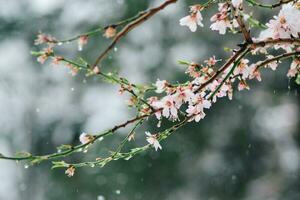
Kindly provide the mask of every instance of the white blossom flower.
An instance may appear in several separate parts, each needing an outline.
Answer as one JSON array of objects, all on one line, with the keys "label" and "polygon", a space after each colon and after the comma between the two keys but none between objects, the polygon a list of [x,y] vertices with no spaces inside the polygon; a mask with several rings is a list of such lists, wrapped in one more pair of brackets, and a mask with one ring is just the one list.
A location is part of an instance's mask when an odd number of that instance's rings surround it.
[{"label": "white blossom flower", "polygon": [[[268,62],[267,67],[268,67],[272,69],[274,72],[277,68],[279,63],[278,61],[274,61],[269,63]],[[265,56],[269,59],[271,59],[275,57],[271,55],[270,55]]]},{"label": "white blossom flower", "polygon": [[197,12],[192,12],[191,14],[180,19],[180,21],[179,21],[181,26],[188,26],[191,31],[194,32],[197,30],[197,25],[201,26],[202,28],[203,26],[202,21],[203,19],[201,14],[200,11],[195,11]]},{"label": "white blossom flower", "polygon": [[147,140],[148,143],[154,147],[157,152],[158,149],[162,149],[162,148],[158,140],[157,139],[157,135],[153,135],[149,132],[145,132],[145,133],[147,136],[146,140]]},{"label": "white blossom flower", "polygon": [[249,77],[250,73],[250,69],[248,65],[249,61],[248,59],[241,59],[240,63],[239,64],[235,69],[233,73],[233,75],[242,75],[242,78],[245,79]]},{"label": "white blossom flower", "polygon": [[209,109],[211,106],[211,102],[204,97],[206,96],[205,92],[200,92],[193,96],[192,103],[197,105],[201,107],[202,109],[204,108]]},{"label": "white blossom flower", "polygon": [[231,0],[232,5],[236,8],[237,8],[242,4],[243,0]]},{"label": "white blossom flower", "polygon": [[226,3],[220,3],[218,4],[219,8],[218,7],[219,12],[212,16],[210,20],[215,23],[211,24],[210,28],[213,30],[219,31],[219,34],[225,34],[227,28],[231,28],[238,27],[238,24],[236,20],[234,19],[231,21],[228,15],[228,4]]},{"label": "white blossom flower", "polygon": [[178,112],[174,102],[173,96],[169,95],[168,95],[164,97],[159,101],[153,102],[152,106],[153,105],[157,108],[162,109],[162,116],[169,118],[169,117],[174,120],[178,118],[177,112],[178,114]]},{"label": "white blossom flower", "polygon": [[93,140],[93,136],[90,135],[84,132],[79,136],[80,143],[81,142],[83,144],[85,144],[91,142]]},{"label": "white blossom flower", "polygon": [[157,93],[161,93],[165,91],[167,85],[167,81],[163,80],[160,80],[158,78],[155,84],[156,89],[155,92]]},{"label": "white blossom flower", "polygon": [[195,122],[198,122],[205,117],[205,113],[203,111],[203,107],[199,105],[189,105],[187,110],[185,111],[187,112],[189,117],[191,117],[191,119],[189,121],[195,120]]},{"label": "white blossom flower", "polygon": [[180,107],[183,103],[188,102],[192,100],[195,94],[193,93],[191,89],[193,88],[189,87],[184,87],[180,86],[176,89],[176,93],[174,94],[173,95],[174,100],[175,104],[176,107],[179,108],[180,108]]},{"label": "white blossom flower", "polygon": [[100,70],[98,66],[95,66],[93,69],[93,73],[95,74],[99,74],[100,72]]},{"label": "white blossom flower", "polygon": [[239,92],[240,91],[245,89],[249,90],[250,89],[246,82],[242,80],[242,81],[239,82],[238,87]]},{"label": "white blossom flower", "polygon": [[300,58],[297,58],[293,60],[291,64],[290,68],[287,74],[288,77],[295,77],[296,75],[300,70]]}]

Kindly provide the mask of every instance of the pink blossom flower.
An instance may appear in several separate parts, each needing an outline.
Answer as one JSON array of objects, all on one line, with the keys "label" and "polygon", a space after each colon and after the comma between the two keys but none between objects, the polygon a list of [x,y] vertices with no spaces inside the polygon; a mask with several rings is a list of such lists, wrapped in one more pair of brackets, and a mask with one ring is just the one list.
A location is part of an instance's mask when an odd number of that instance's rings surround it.
[{"label": "pink blossom flower", "polygon": [[176,92],[177,93],[173,94],[174,101],[177,108],[179,108],[183,103],[191,101],[195,94],[192,91],[192,87],[188,86],[188,87],[179,86],[178,88],[177,86]]},{"label": "pink blossom flower", "polygon": [[46,54],[42,54],[44,55],[41,55],[37,57],[37,61],[42,64],[46,63],[45,62],[48,58],[48,56]]},{"label": "pink blossom flower", "polygon": [[155,135],[153,135],[149,132],[145,132],[146,136],[147,135],[146,139],[148,143],[154,147],[156,151],[159,149],[161,150],[162,148],[158,140],[157,141],[157,137],[156,133]]},{"label": "pink blossom flower", "polygon": [[46,48],[45,48],[40,56],[37,57],[37,61],[41,63],[42,64],[44,64],[46,60],[47,60],[49,56],[53,55],[53,49],[50,47]]},{"label": "pink blossom flower", "polygon": [[79,70],[77,67],[71,64],[67,64],[67,66],[70,70],[70,74],[73,76],[76,76],[78,74]]},{"label": "pink blossom flower", "polygon": [[65,172],[65,174],[69,177],[70,177],[74,176],[75,172],[75,167],[73,166],[71,166],[68,168],[67,169]]},{"label": "pink blossom flower", "polygon": [[254,64],[252,64],[248,67],[250,68],[250,72],[249,79],[253,79],[255,78],[259,81],[263,80],[261,79],[261,75],[260,71],[256,69],[258,67]]},{"label": "pink blossom flower", "polygon": [[221,60],[217,60],[214,55],[213,57],[211,57],[207,60],[203,61],[210,66],[213,66],[219,61]]},{"label": "pink blossom flower", "polygon": [[37,39],[35,39],[34,44],[37,45],[47,43],[51,43],[56,42],[56,39],[53,37],[49,35],[44,34],[40,32],[37,36]]},{"label": "pink blossom flower", "polygon": [[162,116],[169,118],[169,117],[174,120],[178,118],[177,111],[177,109],[174,102],[173,96],[169,95],[164,97],[159,101],[153,102],[154,107],[161,109],[162,109]]},{"label": "pink blossom flower", "polygon": [[205,117],[205,113],[203,111],[203,107],[201,105],[197,104],[198,105],[189,105],[187,110],[185,111],[187,112],[189,117],[191,117],[191,119],[189,121],[195,120],[195,122],[198,122]]},{"label": "pink blossom flower", "polygon": [[54,58],[53,56],[52,64],[54,65],[58,65],[62,60],[63,62],[64,58],[60,56],[56,56]]}]

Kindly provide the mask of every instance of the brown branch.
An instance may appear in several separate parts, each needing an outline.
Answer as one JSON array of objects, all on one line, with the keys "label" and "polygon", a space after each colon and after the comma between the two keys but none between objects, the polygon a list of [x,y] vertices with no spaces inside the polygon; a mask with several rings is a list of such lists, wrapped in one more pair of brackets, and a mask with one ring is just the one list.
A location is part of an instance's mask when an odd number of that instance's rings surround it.
[{"label": "brown branch", "polygon": [[267,59],[261,62],[258,63],[260,64],[257,64],[255,71],[260,70],[258,69],[270,63],[274,62],[278,62],[280,60],[288,58],[295,55],[300,55],[300,51],[294,51],[296,52],[285,53],[274,57],[269,59]]},{"label": "brown branch", "polygon": [[252,44],[250,44],[250,47],[253,49],[257,48],[257,46],[262,47],[272,44],[293,44],[300,45],[300,38],[279,38],[277,39],[269,39],[262,41],[255,42]]},{"label": "brown branch", "polygon": [[174,3],[178,0],[168,0],[164,2],[164,3],[157,7],[151,9],[146,12],[138,18],[126,25],[115,37],[109,46],[102,52],[100,54],[97,58],[93,66],[91,67],[94,67],[98,65],[105,57],[109,52],[117,43],[117,42],[129,32],[133,29],[140,24],[144,22],[161,10],[162,10],[167,6],[170,4]]},{"label": "brown branch", "polygon": [[247,46],[248,45],[243,45],[234,55],[230,57],[226,63],[219,69],[217,71],[210,79],[201,85],[200,86],[199,88],[194,91],[197,92],[198,92],[204,88],[209,84],[214,81],[217,77],[229,67],[240,55],[248,49]]},{"label": "brown branch", "polygon": [[[234,12],[234,16],[238,23],[240,27],[242,33],[246,42],[246,43],[251,44],[249,43],[253,43],[252,39],[250,35],[250,30],[248,30],[240,14],[239,13],[239,9],[234,8],[234,6],[232,6]],[[240,10],[244,10],[243,9],[241,4]]]},{"label": "brown branch", "polygon": [[[300,46],[300,39],[292,39],[286,38],[288,39],[271,39],[263,41],[256,42],[248,44],[246,43],[242,44],[240,50],[239,50],[232,56],[229,59],[211,78],[200,86],[199,88],[194,91],[194,92],[198,92],[204,88],[209,84],[214,81],[217,77],[229,67],[239,56],[249,48],[254,49],[258,47],[263,47],[270,44],[287,44],[285,43],[292,44],[299,44]],[[287,54],[283,54],[281,55],[285,55]]]}]

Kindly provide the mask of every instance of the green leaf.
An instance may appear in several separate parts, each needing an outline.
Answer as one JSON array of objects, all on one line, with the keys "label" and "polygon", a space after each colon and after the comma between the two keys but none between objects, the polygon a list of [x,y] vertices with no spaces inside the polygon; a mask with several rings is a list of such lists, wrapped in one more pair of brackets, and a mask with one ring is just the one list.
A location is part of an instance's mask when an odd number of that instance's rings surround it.
[{"label": "green leaf", "polygon": [[62,167],[64,168],[69,167],[69,164],[65,163],[65,161],[54,161],[52,162],[53,166],[52,165],[51,169],[59,168],[63,168]]},{"label": "green leaf", "polygon": [[229,52],[233,51],[232,50],[232,49],[228,47],[224,47],[224,51]]},{"label": "green leaf", "polygon": [[190,62],[182,60],[180,60],[179,59],[178,64],[185,65],[190,65]]},{"label": "green leaf", "polygon": [[30,54],[35,56],[39,56],[44,54],[44,52],[42,51],[31,51]]}]

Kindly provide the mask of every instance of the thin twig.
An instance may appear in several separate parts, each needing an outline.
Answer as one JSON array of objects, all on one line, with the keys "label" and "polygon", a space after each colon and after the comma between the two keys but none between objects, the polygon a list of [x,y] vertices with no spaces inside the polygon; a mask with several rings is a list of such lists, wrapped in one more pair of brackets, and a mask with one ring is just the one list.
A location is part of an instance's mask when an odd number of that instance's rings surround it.
[{"label": "thin twig", "polygon": [[292,2],[296,2],[296,0],[281,0],[277,3],[273,4],[264,4],[257,2],[254,0],[246,0],[247,2],[253,6],[257,6],[265,8],[270,8],[272,9],[280,6],[284,4],[286,4]]},{"label": "thin twig", "polygon": [[164,3],[157,7],[151,9],[140,16],[140,17],[133,21],[127,24],[115,37],[109,46],[102,52],[100,54],[97,58],[93,66],[91,67],[94,67],[98,65],[104,58],[109,52],[117,43],[117,42],[129,32],[133,29],[140,24],[144,22],[151,17],[161,10],[162,10],[167,6],[170,4],[174,3],[178,0],[168,0],[164,2]]}]

